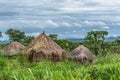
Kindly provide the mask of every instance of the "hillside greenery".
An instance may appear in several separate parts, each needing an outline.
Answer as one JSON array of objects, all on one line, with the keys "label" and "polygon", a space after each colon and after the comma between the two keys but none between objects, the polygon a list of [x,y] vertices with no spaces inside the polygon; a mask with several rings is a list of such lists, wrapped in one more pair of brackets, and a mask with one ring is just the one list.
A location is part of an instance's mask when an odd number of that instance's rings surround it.
[{"label": "hillside greenery", "polygon": [[[89,49],[97,56],[95,61],[92,63],[86,62],[88,63],[82,64],[66,60],[65,62],[51,62],[47,60],[46,60],[42,62],[37,62],[31,63],[28,61],[28,57],[25,55],[20,55],[11,57],[7,57],[3,56],[3,54],[2,49],[9,44],[0,44],[0,80],[120,80],[120,76],[119,78],[120,72],[120,38],[119,36],[117,40],[110,42],[106,42],[105,40],[105,36],[109,35],[107,31],[91,31],[90,33],[89,31],[83,43],[74,43],[70,41],[63,39],[60,40],[56,37],[59,35],[55,34],[49,34],[48,36],[52,39],[65,50],[69,53],[71,51],[77,47],[80,45],[78,44],[82,44],[85,46]],[[26,46],[35,38],[31,36],[26,36],[24,32],[18,30],[10,29],[5,33],[10,37],[10,41],[13,42],[13,41],[17,41],[21,43]]]},{"label": "hillside greenery", "polygon": [[[109,54],[113,53],[112,54],[116,53],[120,53],[120,39],[119,35],[118,38],[114,41],[110,42],[106,42],[105,39],[106,35],[107,37],[109,33],[106,31],[90,31],[90,33],[89,31],[85,37],[85,40],[81,43],[89,49],[96,55],[105,55],[111,53]],[[21,43],[26,46],[35,38],[32,36],[27,36],[25,33],[25,32],[18,30],[14,29],[10,28],[12,29],[8,29],[6,32],[6,33],[9,37],[9,40],[12,42],[16,41]],[[58,36],[60,35],[54,34],[49,34],[48,36],[52,39],[65,50],[68,52],[69,52],[79,46],[80,43],[76,43],[69,41],[65,39],[58,39]],[[2,46],[0,44],[1,49],[2,48],[4,47],[4,43]],[[0,34],[0,38],[2,36],[1,32]]]},{"label": "hillside greenery", "polygon": [[90,63],[83,64],[72,62],[67,61],[67,60],[64,62],[59,62],[55,63],[45,60],[47,61],[35,63],[30,63],[27,58],[26,56],[22,55],[11,57],[4,57],[1,51],[0,56],[0,80],[120,80],[120,75],[119,77],[120,71],[120,55],[116,54],[110,55],[108,55],[104,57],[98,57],[94,62],[90,64]]}]

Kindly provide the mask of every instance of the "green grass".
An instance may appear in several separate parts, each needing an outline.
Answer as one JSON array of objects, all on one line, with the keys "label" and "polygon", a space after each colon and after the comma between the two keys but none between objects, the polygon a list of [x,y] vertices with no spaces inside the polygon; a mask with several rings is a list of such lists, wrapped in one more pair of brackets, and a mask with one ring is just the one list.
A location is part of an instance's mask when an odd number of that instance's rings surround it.
[{"label": "green grass", "polygon": [[70,61],[63,62],[53,63],[49,61],[40,62],[36,63],[29,63],[29,62],[25,56],[15,56],[10,58],[6,57],[5,57],[1,55],[3,53],[0,53],[0,80],[120,80],[120,76],[119,78],[120,72],[120,55],[108,55],[105,57],[100,57],[96,59],[96,61],[91,64],[87,63],[89,64],[84,65],[73,62],[68,62]]}]

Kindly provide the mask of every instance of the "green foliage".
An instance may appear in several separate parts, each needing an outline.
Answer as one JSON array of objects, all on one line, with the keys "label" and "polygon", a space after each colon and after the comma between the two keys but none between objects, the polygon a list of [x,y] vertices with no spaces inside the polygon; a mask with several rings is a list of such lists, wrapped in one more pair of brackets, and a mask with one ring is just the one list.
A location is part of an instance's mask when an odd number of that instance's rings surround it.
[{"label": "green foliage", "polygon": [[86,39],[85,37],[85,42],[84,42],[86,46],[87,46],[91,49],[89,50],[92,50],[97,56],[99,52],[103,52],[101,54],[105,53],[105,47],[104,49],[105,43],[104,45],[105,41],[105,36],[109,35],[108,34],[108,32],[106,31],[90,31],[92,32],[88,32]]},{"label": "green foliage", "polygon": [[0,50],[4,48],[7,44],[0,44]]},{"label": "green foliage", "polygon": [[35,38],[32,36],[26,36],[25,35],[24,40],[22,43],[26,46]]},{"label": "green foliage", "polygon": [[116,45],[120,46],[120,36],[118,36],[116,42],[115,40]]},{"label": "green foliage", "polygon": [[57,40],[58,35],[56,34],[49,34],[49,37],[53,40]]},{"label": "green foliage", "polygon": [[91,40],[95,41],[96,42],[100,40],[104,40],[103,41],[105,40],[105,36],[109,35],[108,34],[108,32],[106,31],[90,31],[92,32],[88,32],[88,34],[86,38],[86,40],[90,41]]},{"label": "green foliage", "polygon": [[25,45],[26,46],[35,38],[31,36],[27,36],[24,34],[26,33],[19,30],[17,30],[10,28],[12,29],[7,30],[6,35],[7,33],[10,39],[10,41],[13,41],[11,42],[15,41],[19,42]]},{"label": "green foliage", "polygon": [[59,45],[60,45],[61,48],[69,52],[70,51],[76,48],[76,46],[77,48],[79,44],[78,43],[74,43],[64,39],[59,39],[58,41],[57,36],[59,35],[55,34],[49,34],[49,37],[53,40]]},{"label": "green foliage", "polygon": [[70,51],[74,49],[79,46],[79,43],[74,43],[70,41],[66,40],[62,39],[64,40],[56,40],[57,44],[61,46],[59,47],[61,47],[65,50],[69,52]]},{"label": "green foliage", "polygon": [[98,57],[100,56],[98,56],[95,62],[95,64],[101,64],[105,65],[106,64],[110,64],[115,63],[113,64],[117,63],[116,64],[120,62],[120,55],[118,54],[108,54],[105,56]]},{"label": "green foliage", "polygon": [[117,39],[120,40],[120,36],[117,36]]},{"label": "green foliage", "polygon": [[25,38],[25,33],[18,30],[12,29],[12,28],[8,30],[7,29],[6,35],[7,33],[10,39],[10,41],[14,41],[23,42],[24,36]]},{"label": "green foliage", "polygon": [[2,37],[2,32],[0,32],[0,37]]},{"label": "green foliage", "polygon": [[4,57],[1,51],[0,56],[0,80],[120,80],[119,73],[120,75],[120,55],[116,54],[117,55],[108,55],[104,57],[98,57],[93,64],[83,65],[77,63],[71,62],[68,61],[64,62],[53,63],[49,61],[33,63],[29,63],[26,56],[23,55],[11,57]]}]

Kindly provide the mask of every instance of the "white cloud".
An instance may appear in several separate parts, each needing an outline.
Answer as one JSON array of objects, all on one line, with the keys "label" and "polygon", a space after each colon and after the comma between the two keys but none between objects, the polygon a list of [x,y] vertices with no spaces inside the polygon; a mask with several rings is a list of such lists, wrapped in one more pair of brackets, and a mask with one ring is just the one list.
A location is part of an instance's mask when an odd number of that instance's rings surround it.
[{"label": "white cloud", "polygon": [[36,20],[14,20],[16,21],[12,20],[9,20],[5,22],[6,21],[0,21],[0,25],[1,29],[5,30],[6,29],[12,28],[17,29],[21,29],[28,28],[28,29],[33,27],[36,28],[42,29],[47,28],[58,28],[59,26],[57,23],[49,19],[49,20],[44,21]]},{"label": "white cloud", "polygon": [[97,27],[101,26],[105,26],[108,25],[104,22],[98,21],[84,21],[83,24],[89,26],[99,26]]},{"label": "white cloud", "polygon": [[92,29],[92,31],[98,31],[98,29]]},{"label": "white cloud", "polygon": [[[90,27],[93,26],[97,28],[99,27],[102,28],[108,29],[108,25],[109,27],[110,25],[109,30],[113,27],[115,26],[119,26],[120,20],[120,0],[0,0],[0,28],[3,32],[8,29],[11,28],[13,28],[28,31],[26,32],[31,32],[31,30],[36,33],[36,30],[38,30],[38,32],[42,29],[47,29],[49,33],[49,31],[54,32],[54,29],[58,30],[65,32],[63,31],[65,30],[60,30],[61,29],[69,28],[70,29],[72,33],[73,27],[81,30],[83,29],[87,30],[89,26]],[[90,28],[88,31],[91,30]],[[117,33],[112,33],[114,34],[116,34]],[[56,28],[59,28],[59,30],[58,29]],[[118,30],[117,28],[116,31]],[[110,31],[112,32],[112,30]],[[113,24],[115,25],[112,25]],[[51,30],[48,30],[49,29]]]},{"label": "white cloud", "polygon": [[82,27],[83,27],[82,24],[78,23],[73,23],[73,26]]},{"label": "white cloud", "polygon": [[97,9],[95,8],[89,8],[85,7],[87,8],[83,7],[84,8],[79,7],[73,8],[75,7],[71,8],[73,7],[70,8],[68,7],[64,7],[59,9],[62,11],[67,12],[73,12],[74,13],[79,12],[77,13],[84,11],[92,11]]},{"label": "white cloud", "polygon": [[64,22],[61,24],[66,27],[68,27],[72,26],[70,23]]},{"label": "white cloud", "polygon": [[75,18],[67,15],[62,17],[64,18],[63,19],[75,20]]},{"label": "white cloud", "polygon": [[59,25],[55,22],[51,20],[47,20],[45,23],[45,25],[50,27],[55,28],[59,27]]},{"label": "white cloud", "polygon": [[78,12],[87,11],[96,10],[96,8],[94,7],[85,7],[85,3],[88,1],[78,0],[64,0],[63,5],[64,6],[60,7],[60,10],[64,12]]},{"label": "white cloud", "polygon": [[103,29],[109,29],[109,26],[103,26],[105,27],[100,27]]},{"label": "white cloud", "polygon": [[38,32],[34,32],[32,33],[26,33],[27,36],[35,36],[35,37],[41,34]]},{"label": "white cloud", "polygon": [[98,3],[103,6],[118,6],[120,3],[120,1],[118,0],[88,0],[91,1]]}]

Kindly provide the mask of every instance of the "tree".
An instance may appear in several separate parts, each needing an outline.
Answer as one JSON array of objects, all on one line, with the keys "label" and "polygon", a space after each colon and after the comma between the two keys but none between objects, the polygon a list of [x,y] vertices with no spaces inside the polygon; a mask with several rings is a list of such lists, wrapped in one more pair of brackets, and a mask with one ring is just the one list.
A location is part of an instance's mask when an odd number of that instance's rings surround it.
[{"label": "tree", "polygon": [[79,46],[79,43],[74,43],[70,41],[63,39],[59,40],[56,40],[56,42],[59,46],[60,44],[60,47],[68,52],[69,52]]},{"label": "tree", "polygon": [[24,34],[26,33],[19,30],[17,30],[10,28],[12,29],[7,30],[6,35],[7,33],[9,37],[11,42],[16,41],[21,43],[25,45],[26,46],[35,38],[32,36],[27,36]]},{"label": "tree", "polygon": [[49,34],[49,37],[53,40],[57,40],[58,35],[56,34]]},{"label": "tree", "polygon": [[117,41],[120,41],[120,36],[117,36]]},{"label": "tree", "polygon": [[2,32],[0,32],[0,37],[2,37]]},{"label": "tree", "polygon": [[26,47],[34,38],[33,36],[25,36],[23,43]]},{"label": "tree", "polygon": [[10,39],[10,41],[14,41],[23,42],[23,41],[25,37],[25,33],[20,31],[21,30],[17,30],[10,28],[12,29],[8,29],[6,33],[6,35],[7,33]]},{"label": "tree", "polygon": [[87,37],[85,39],[85,43],[86,41],[89,46],[90,44],[90,49],[94,50],[94,52],[97,56],[98,54],[98,53],[101,47],[103,51],[104,49],[104,45],[103,47],[105,40],[105,36],[109,35],[108,34],[108,32],[106,31],[90,31],[92,32],[88,32]]},{"label": "tree", "polygon": [[0,37],[2,37],[2,32],[0,32]]},{"label": "tree", "polygon": [[117,36],[117,40],[116,38],[115,43],[116,43],[115,46],[118,47],[118,53],[120,53],[120,48],[119,50],[120,46],[120,36]]},{"label": "tree", "polygon": [[58,39],[60,40],[57,39],[58,35],[56,34],[49,34],[49,37],[53,40],[63,49],[69,52],[70,51],[76,48],[79,44],[78,43],[74,43],[70,41],[63,39]]},{"label": "tree", "polygon": [[86,40],[94,40],[94,42],[96,42],[100,40],[105,41],[105,36],[109,35],[108,34],[108,32],[106,31],[90,31],[92,32],[88,32],[88,34],[86,38]]}]

